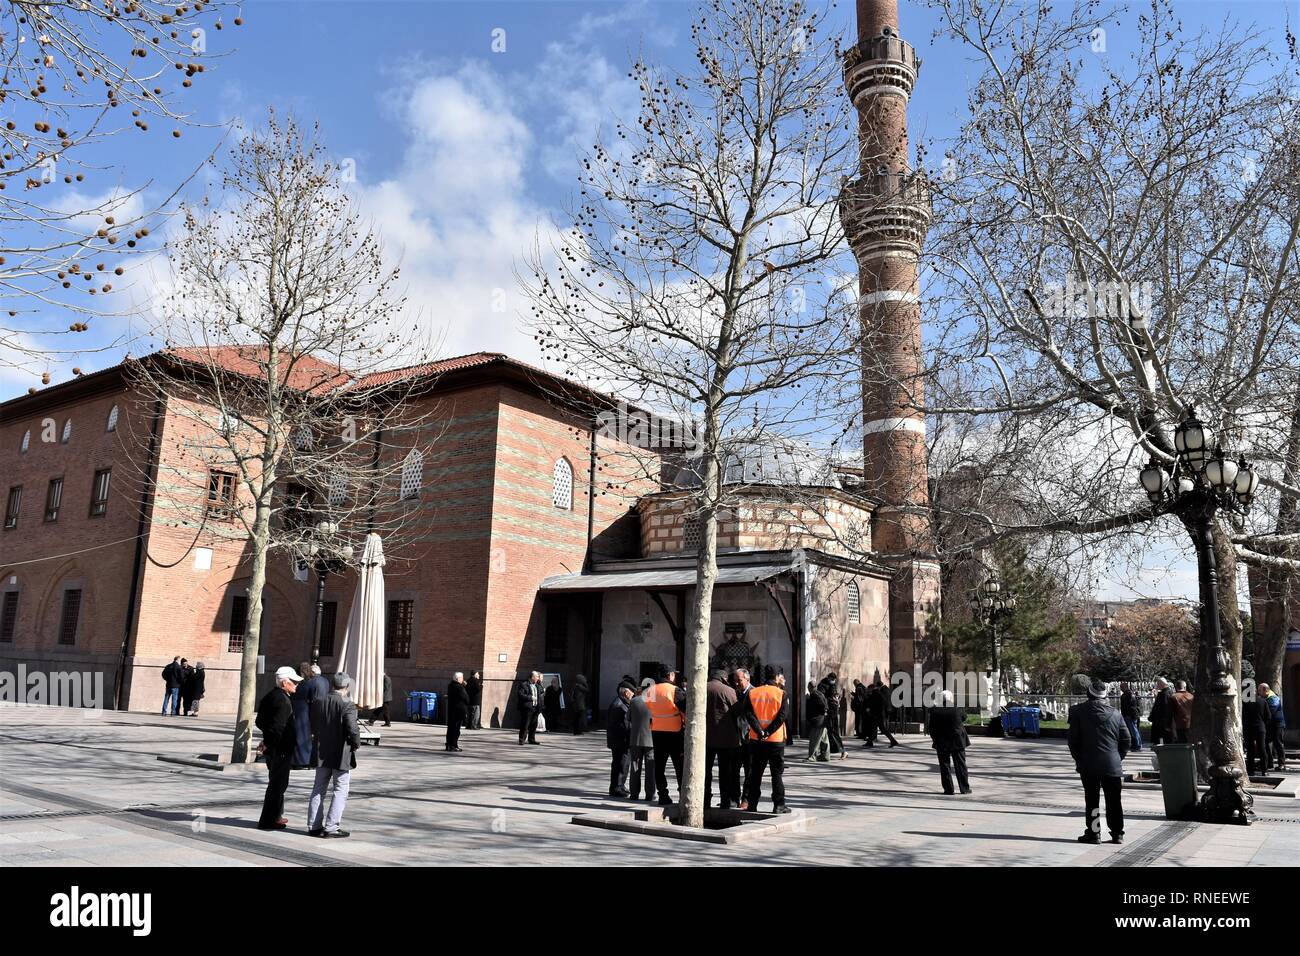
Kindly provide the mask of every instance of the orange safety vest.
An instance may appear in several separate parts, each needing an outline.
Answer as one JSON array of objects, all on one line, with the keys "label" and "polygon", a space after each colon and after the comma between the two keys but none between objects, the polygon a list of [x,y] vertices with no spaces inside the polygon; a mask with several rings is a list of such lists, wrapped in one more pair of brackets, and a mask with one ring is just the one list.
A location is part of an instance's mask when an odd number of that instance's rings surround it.
[{"label": "orange safety vest", "polygon": [[651,731],[659,731],[680,732],[683,728],[681,712],[676,705],[675,700],[677,689],[676,685],[666,682],[655,684],[652,695],[647,699],[647,705],[651,715]]},{"label": "orange safety vest", "polygon": [[[751,706],[761,726],[765,729],[773,722],[782,709],[784,698],[784,692],[772,684],[752,688],[748,695]],[[786,737],[786,728],[784,722],[776,731],[767,738],[767,742],[784,744]],[[760,740],[759,735],[750,727],[748,737],[752,740]]]}]

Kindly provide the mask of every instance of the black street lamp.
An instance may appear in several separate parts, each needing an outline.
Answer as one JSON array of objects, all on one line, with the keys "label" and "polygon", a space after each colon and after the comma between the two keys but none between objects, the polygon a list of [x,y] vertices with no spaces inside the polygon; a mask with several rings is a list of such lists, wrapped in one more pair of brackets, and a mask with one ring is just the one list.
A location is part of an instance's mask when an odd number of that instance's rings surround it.
[{"label": "black street lamp", "polygon": [[319,663],[320,651],[320,637],[326,579],[329,574],[342,572],[350,563],[354,553],[351,545],[340,542],[338,535],[339,527],[337,523],[322,520],[316,523],[307,547],[307,560],[317,576],[316,606],[312,631],[312,647],[309,661],[314,664]]},{"label": "black street lamp", "polygon": [[1220,511],[1243,515],[1250,508],[1258,483],[1258,476],[1244,458],[1234,462],[1216,445],[1211,453],[1211,433],[1189,407],[1188,418],[1178,425],[1173,438],[1177,455],[1171,464],[1152,460],[1140,471],[1139,480],[1158,514],[1174,514],[1188,530],[1197,552],[1200,596],[1202,644],[1211,648],[1210,682],[1212,730],[1208,745],[1210,790],[1200,799],[1199,812],[1202,820],[1249,825],[1253,798],[1244,790],[1245,774],[1238,759],[1240,748],[1231,741],[1228,731],[1237,707],[1236,681],[1231,672],[1231,657],[1224,641],[1218,612],[1218,573],[1212,538],[1213,521]]},{"label": "black street lamp", "polygon": [[999,658],[998,624],[1014,612],[1016,605],[1015,596],[1004,590],[996,577],[990,577],[972,592],[971,601],[975,619],[988,629],[991,655],[990,696],[990,714],[995,720],[1000,712],[1001,698],[1001,681]]}]

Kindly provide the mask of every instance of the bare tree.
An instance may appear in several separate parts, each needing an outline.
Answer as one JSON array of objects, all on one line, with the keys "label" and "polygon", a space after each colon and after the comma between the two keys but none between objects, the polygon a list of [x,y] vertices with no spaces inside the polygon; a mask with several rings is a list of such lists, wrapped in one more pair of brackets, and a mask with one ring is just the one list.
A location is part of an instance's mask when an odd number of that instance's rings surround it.
[{"label": "bare tree", "polygon": [[351,209],[335,169],[324,158],[315,134],[272,114],[266,131],[246,133],[225,166],[222,205],[185,207],[185,231],[170,247],[171,290],[160,306],[164,350],[158,360],[133,363],[144,400],[161,400],[182,423],[179,454],[159,458],[176,464],[157,479],[178,519],[216,537],[245,544],[250,571],[248,613],[232,761],[249,759],[263,590],[270,557],[305,558],[317,547],[344,565],[369,531],[394,535],[415,511],[426,451],[428,414],[414,399],[429,384],[418,363],[428,360],[416,337],[398,321],[404,301],[394,292],[398,271],[385,266],[380,245]]},{"label": "bare tree", "polygon": [[[543,351],[562,371],[589,384],[608,388],[676,423],[688,423],[689,449],[676,463],[683,466],[686,507],[701,534],[684,650],[688,703],[681,823],[702,826],[705,765],[704,710],[719,512],[729,504],[728,482],[743,482],[743,467],[727,476],[739,446],[825,432],[814,393],[819,376],[858,373],[856,317],[824,277],[852,275],[836,213],[840,178],[855,162],[836,46],[822,36],[826,18],[799,3],[709,0],[691,26],[699,67],[683,75],[637,61],[632,68],[643,98],[638,119],[617,125],[612,144],[599,142],[585,161],[579,205],[557,248],[534,256],[524,284],[533,304],[533,320]],[[659,480],[659,457],[647,454],[641,480]],[[622,486],[637,486],[630,474]]]},{"label": "bare tree", "polygon": [[129,132],[146,133],[152,121],[165,127],[155,133],[173,139],[191,122],[178,101],[212,59],[208,51],[209,32],[224,29],[223,14],[235,5],[226,1],[181,3],[140,0],[98,2],[5,0],[0,6],[0,51],[5,79],[0,96],[0,232],[0,309],[0,368],[18,369],[48,384],[47,360],[67,360],[86,350],[60,337],[87,331],[90,318],[112,310],[95,307],[124,272],[127,257],[142,250],[152,216],[140,200],[148,183],[123,186],[119,172],[104,164],[104,141]]},{"label": "bare tree", "polygon": [[[1175,530],[1141,495],[1135,476],[1147,458],[1169,467],[1176,459],[1171,429],[1194,408],[1228,450],[1260,463],[1266,489],[1290,488],[1277,465],[1288,429],[1278,420],[1298,367],[1295,283],[1300,267],[1300,209],[1296,107],[1279,59],[1254,31],[1230,26],[1212,36],[1189,37],[1163,0],[1122,21],[1083,1],[1061,12],[1051,6],[938,0],[948,35],[970,53],[978,71],[969,93],[970,118],[937,168],[930,290],[937,304],[930,350],[930,415],[976,420],[984,455],[1009,447],[1020,490],[1012,514],[966,514],[985,529],[966,543],[976,549],[1002,536],[1033,533],[1061,543],[1066,552],[1086,539],[1150,540]],[[1272,560],[1266,544],[1221,513],[1212,528],[1221,621],[1235,672],[1241,640],[1236,595],[1236,560]],[[1208,636],[1201,647],[1197,686],[1207,690],[1215,663]],[[1210,738],[1209,693],[1197,699],[1196,738]],[[1233,708],[1225,734],[1240,764],[1239,717]],[[1134,50],[1110,57],[1106,41],[1123,29]]]}]

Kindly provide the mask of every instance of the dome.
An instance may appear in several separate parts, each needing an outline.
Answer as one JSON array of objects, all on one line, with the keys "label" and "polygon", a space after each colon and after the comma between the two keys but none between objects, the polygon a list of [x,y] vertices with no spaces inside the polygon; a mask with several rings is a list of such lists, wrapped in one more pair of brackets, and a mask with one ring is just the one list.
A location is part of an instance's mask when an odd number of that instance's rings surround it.
[{"label": "dome", "polygon": [[[729,437],[724,442],[723,484],[761,484],[810,487],[838,486],[839,482],[830,457],[807,443],[796,439],[768,434],[754,436]],[[674,485],[679,488],[695,488],[700,484],[698,457],[687,458],[677,473]]]}]

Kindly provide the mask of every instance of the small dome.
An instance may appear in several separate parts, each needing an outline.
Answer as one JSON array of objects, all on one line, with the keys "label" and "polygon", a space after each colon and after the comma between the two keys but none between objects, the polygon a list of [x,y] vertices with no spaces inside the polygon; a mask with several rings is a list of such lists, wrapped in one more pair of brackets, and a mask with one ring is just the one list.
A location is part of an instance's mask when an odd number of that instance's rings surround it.
[{"label": "small dome", "polygon": [[[764,434],[752,436],[730,437],[725,442],[723,477],[724,484],[762,484],[809,487],[838,486],[838,481],[831,458],[805,442],[781,436]],[[680,488],[694,488],[700,485],[698,458],[688,458],[678,472],[674,484]]]}]

